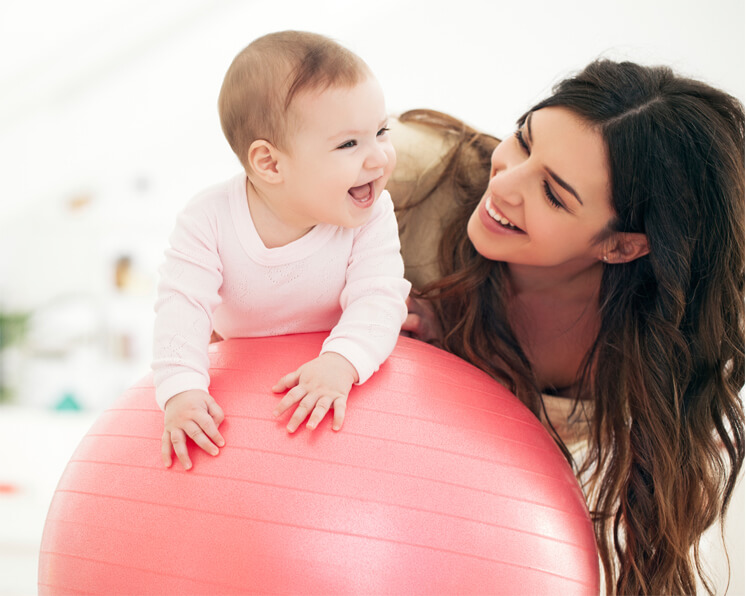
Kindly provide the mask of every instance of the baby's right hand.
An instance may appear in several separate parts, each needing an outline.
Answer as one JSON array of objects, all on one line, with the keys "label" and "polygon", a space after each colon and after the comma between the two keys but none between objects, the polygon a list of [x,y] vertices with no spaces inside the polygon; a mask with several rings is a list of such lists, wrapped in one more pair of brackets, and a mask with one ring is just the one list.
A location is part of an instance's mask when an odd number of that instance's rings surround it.
[{"label": "baby's right hand", "polygon": [[214,399],[207,392],[200,390],[188,390],[171,397],[165,404],[164,429],[161,448],[162,458],[165,467],[170,467],[172,463],[172,449],[186,471],[193,467],[188,454],[186,437],[189,436],[197,445],[208,453],[214,456],[219,454],[218,447],[224,446],[225,442],[218,429],[224,418],[223,411]]}]

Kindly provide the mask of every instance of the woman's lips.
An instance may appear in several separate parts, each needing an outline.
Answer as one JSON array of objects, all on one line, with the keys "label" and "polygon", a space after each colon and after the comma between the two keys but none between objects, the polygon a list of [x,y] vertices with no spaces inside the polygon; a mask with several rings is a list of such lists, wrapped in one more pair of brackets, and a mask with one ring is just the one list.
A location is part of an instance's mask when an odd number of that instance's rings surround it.
[{"label": "woman's lips", "polygon": [[493,204],[490,197],[487,197],[479,207],[478,210],[480,218],[483,224],[487,229],[496,233],[503,233],[524,234],[525,232],[514,224],[501,212]]}]

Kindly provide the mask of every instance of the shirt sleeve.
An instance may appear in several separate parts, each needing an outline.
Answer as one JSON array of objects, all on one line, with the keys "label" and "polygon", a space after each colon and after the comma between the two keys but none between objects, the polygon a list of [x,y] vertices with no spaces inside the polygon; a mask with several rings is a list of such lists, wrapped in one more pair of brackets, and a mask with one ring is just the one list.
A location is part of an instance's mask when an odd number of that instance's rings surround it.
[{"label": "shirt sleeve", "polygon": [[208,208],[209,202],[193,200],[179,216],[165,253],[165,261],[159,270],[158,294],[155,306],[154,347],[153,367],[157,402],[162,409],[169,398],[185,390],[194,389],[209,390],[209,361],[207,350],[213,326],[213,312],[220,303],[219,290],[222,284],[222,266],[217,247],[217,214]]},{"label": "shirt sleeve", "polygon": [[321,353],[336,352],[348,359],[358,372],[358,383],[363,383],[372,375],[392,352],[407,313],[406,300],[412,285],[403,277],[404,267],[401,255],[397,223],[391,198],[387,191],[383,191],[376,204],[374,213],[369,221],[357,231],[348,266],[345,287],[340,296],[340,304],[343,311],[341,318],[323,344]]}]

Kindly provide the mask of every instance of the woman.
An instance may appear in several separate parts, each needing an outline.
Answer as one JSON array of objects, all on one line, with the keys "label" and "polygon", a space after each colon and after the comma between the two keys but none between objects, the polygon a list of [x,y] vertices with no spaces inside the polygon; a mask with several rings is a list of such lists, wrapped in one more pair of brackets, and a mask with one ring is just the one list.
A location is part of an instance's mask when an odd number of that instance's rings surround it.
[{"label": "woman", "polygon": [[[400,166],[389,187],[399,208],[402,248],[408,275],[421,298],[413,300],[405,329],[472,362],[509,387],[546,424],[560,444],[579,456],[576,471],[586,488],[609,593],[695,593],[698,575],[709,592],[714,592],[700,565],[698,545],[702,533],[725,513],[744,457],[743,410],[737,394],[744,382],[744,112],[739,101],[702,83],[675,76],[670,70],[600,60],[557,86],[554,93],[520,118],[515,136],[500,143],[440,113],[417,111],[402,115],[398,148]],[[416,147],[429,146],[431,167],[422,169]]]}]

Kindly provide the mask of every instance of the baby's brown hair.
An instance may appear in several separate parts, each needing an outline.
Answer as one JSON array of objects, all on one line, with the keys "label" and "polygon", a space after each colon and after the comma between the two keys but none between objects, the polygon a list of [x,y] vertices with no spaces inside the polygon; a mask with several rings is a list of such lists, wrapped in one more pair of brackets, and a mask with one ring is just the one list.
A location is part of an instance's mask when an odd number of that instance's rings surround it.
[{"label": "baby's brown hair", "polygon": [[219,115],[223,131],[232,149],[247,170],[248,147],[257,139],[265,139],[283,151],[287,149],[288,133],[294,120],[290,108],[294,98],[303,91],[322,90],[332,86],[353,86],[370,74],[370,69],[362,59],[336,42],[319,34],[297,31],[283,31],[266,35],[255,40],[235,57],[225,76],[218,100]]}]

